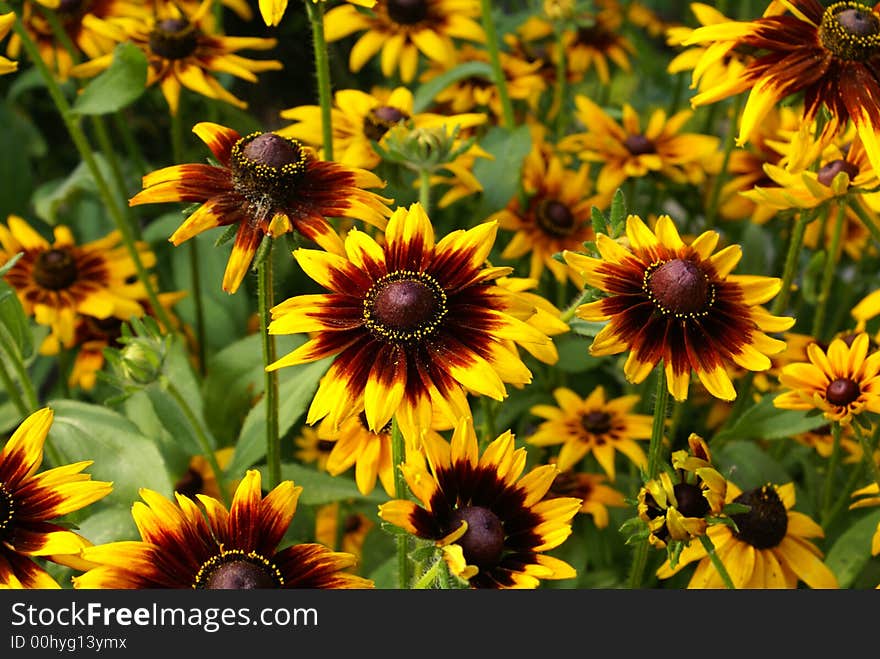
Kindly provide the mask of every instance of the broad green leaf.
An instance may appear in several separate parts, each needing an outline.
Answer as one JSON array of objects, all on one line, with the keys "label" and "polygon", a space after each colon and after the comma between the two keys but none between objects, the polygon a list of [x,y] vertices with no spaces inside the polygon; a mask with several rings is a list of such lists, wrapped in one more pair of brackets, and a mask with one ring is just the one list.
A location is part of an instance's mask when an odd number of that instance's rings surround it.
[{"label": "broad green leaf", "polygon": [[5,340],[9,340],[11,344],[22,358],[26,359],[32,355],[34,346],[31,325],[15,292],[5,281],[0,280],[0,325],[4,331],[0,334]]},{"label": "broad green leaf", "polygon": [[119,505],[107,506],[90,515],[78,523],[78,533],[89,540],[94,544],[101,544],[111,542],[129,540],[139,540],[140,536],[131,513],[131,505]]},{"label": "broad green leaf", "polygon": [[108,68],[96,77],[85,87],[77,98],[72,108],[74,112],[84,115],[100,115],[113,113],[131,104],[144,92],[147,78],[147,58],[142,50],[130,42],[125,42],[117,45],[114,51],[112,62]]},{"label": "broad green leaf", "polygon": [[6,275],[20,258],[23,256],[24,252],[18,252],[6,261],[0,268],[0,278]]},{"label": "broad green leaf", "polygon": [[602,359],[590,355],[589,350],[590,341],[586,340],[582,335],[576,333],[554,338],[559,355],[559,361],[553,366],[564,372],[575,373],[586,371],[596,368],[603,363]]},{"label": "broad green leaf", "polygon": [[30,207],[29,201],[35,182],[32,161],[32,148],[33,135],[39,136],[30,124],[5,103],[0,103],[0,123],[4,127],[0,134],[0,152],[3,156],[0,160],[0,206],[3,212],[1,219],[4,223],[9,213],[27,215]]},{"label": "broad green leaf", "polygon": [[850,526],[846,531],[841,534],[827,553],[825,562],[837,578],[841,588],[850,588],[862,570],[871,558],[871,550],[872,538],[880,521],[880,510],[874,510]]},{"label": "broad green leaf", "polygon": [[[345,473],[338,476],[332,476],[325,472],[319,472],[314,467],[293,463],[282,463],[281,468],[281,474],[282,480],[292,480],[296,485],[304,487],[299,502],[305,505],[318,505],[345,500],[352,500],[370,501],[379,503],[390,500],[377,480],[377,487],[366,496],[360,493],[351,474]],[[265,483],[267,478],[264,467],[260,469]]]},{"label": "broad green leaf", "polygon": [[[319,381],[332,362],[332,358],[327,358],[313,363],[287,367],[279,371],[279,436],[283,438],[286,434],[305,412],[311,402]],[[266,455],[265,425],[266,421],[266,403],[263,396],[247,415],[235,448],[235,452],[226,473],[233,477],[240,477],[245,470],[255,464]]]},{"label": "broad green leaf", "polygon": [[[36,216],[52,226],[60,223],[59,214],[65,206],[70,206],[84,194],[97,195],[97,187],[91,172],[85,163],[81,162],[62,180],[55,180],[44,183],[34,191],[33,205]],[[110,166],[102,154],[95,152],[94,157],[97,168],[106,180],[110,175]]]},{"label": "broad green leaf", "polygon": [[491,128],[481,140],[480,145],[495,158],[491,159],[477,158],[472,171],[482,185],[481,206],[474,214],[484,217],[505,207],[517,192],[520,178],[519,177],[523,161],[531,149],[531,137],[528,126],[520,126],[513,130],[497,127]]},{"label": "broad green leaf", "polygon": [[611,226],[612,237],[616,238],[621,235],[625,227],[625,222],[627,214],[626,202],[624,194],[621,189],[617,189],[612,200],[609,215],[609,222]]},{"label": "broad green leaf", "polygon": [[787,438],[825,425],[827,422],[822,415],[809,415],[808,411],[777,409],[773,404],[774,393],[763,397],[761,401],[746,410],[735,422],[733,426],[718,433],[715,437],[716,442],[720,437],[725,440],[733,438],[740,439],[776,439]]},{"label": "broad green leaf", "polygon": [[73,400],[59,399],[49,403],[55,414],[48,441],[63,464],[89,459],[94,463],[86,469],[94,479],[113,482],[113,491],[102,502],[128,505],[139,499],[138,490],[143,487],[157,491],[166,496],[170,496],[173,488],[166,463],[153,441],[142,434],[130,420],[107,407]]},{"label": "broad green leaf", "polygon": [[414,93],[413,106],[414,113],[426,112],[436,95],[453,83],[466,78],[481,77],[491,81],[492,77],[492,68],[487,62],[471,61],[457,66],[434,78],[419,87]]},{"label": "broad green leaf", "polygon": [[785,468],[758,445],[751,441],[732,441],[712,451],[713,461],[719,472],[745,491],[767,483],[782,484],[790,482],[792,478]]}]

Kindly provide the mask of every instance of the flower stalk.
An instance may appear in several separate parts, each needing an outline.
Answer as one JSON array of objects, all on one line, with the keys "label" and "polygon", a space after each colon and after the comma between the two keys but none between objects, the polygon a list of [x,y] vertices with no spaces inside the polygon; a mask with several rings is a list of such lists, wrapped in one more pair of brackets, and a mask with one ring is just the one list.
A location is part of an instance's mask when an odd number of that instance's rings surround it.
[{"label": "flower stalk", "polygon": [[313,40],[313,51],[320,109],[324,152],[325,160],[334,160],[333,143],[332,113],[331,81],[327,46],[324,31],[324,2],[317,2],[305,1],[305,5],[310,23]]},{"label": "flower stalk", "polygon": [[[405,460],[406,446],[404,438],[396,417],[392,417],[391,436],[392,460],[394,472],[395,498],[402,499],[407,498],[407,487],[404,475],[401,467]],[[409,535],[405,533],[399,533],[395,536],[398,573],[398,588],[407,590],[410,581],[409,570]]]},{"label": "flower stalk", "polygon": [[499,42],[493,16],[493,7],[492,0],[481,0],[481,13],[482,23],[486,36],[486,46],[492,69],[494,82],[498,91],[502,109],[502,124],[505,128],[512,129],[515,125],[515,119],[512,104],[507,86],[506,78],[501,64]]},{"label": "flower stalk", "polygon": [[715,550],[714,544],[707,534],[701,534],[699,538],[713,566],[716,570],[727,588],[733,590],[735,586],[726,568]]},{"label": "flower stalk", "polygon": [[[274,303],[272,256],[273,239],[266,234],[260,249],[261,257],[256,264],[258,281],[258,302],[262,341],[262,348],[264,367],[276,362],[276,344],[274,336],[269,333],[268,329],[271,318],[271,309]],[[281,481],[279,424],[278,415],[278,373],[274,370],[265,372],[264,384],[265,392],[267,462],[270,488],[276,487]]]}]

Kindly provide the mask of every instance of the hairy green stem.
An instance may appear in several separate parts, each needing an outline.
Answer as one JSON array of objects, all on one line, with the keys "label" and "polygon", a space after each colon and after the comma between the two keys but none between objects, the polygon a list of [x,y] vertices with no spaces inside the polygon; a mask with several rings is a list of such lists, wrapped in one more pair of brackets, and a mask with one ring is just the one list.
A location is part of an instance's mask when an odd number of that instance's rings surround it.
[{"label": "hairy green stem", "polygon": [[[396,418],[392,417],[391,435],[392,463],[394,471],[395,498],[402,499],[407,499],[407,486],[403,472],[401,468],[406,458],[406,441],[402,433]],[[405,533],[400,533],[395,536],[398,573],[398,588],[403,589],[408,589],[410,584],[409,567],[409,535]]]},{"label": "hairy green stem", "polygon": [[880,247],[880,229],[877,225],[869,212],[862,203],[855,202],[851,206],[860,219],[862,223],[870,233],[875,243]]},{"label": "hairy green stem", "polygon": [[[847,207],[845,196],[838,201],[838,207],[830,245],[826,254],[817,307],[814,314],[811,334],[815,339],[820,340],[825,319],[832,286],[834,281],[834,276],[840,257],[840,247]],[[819,234],[821,241],[824,232]]]},{"label": "hairy green stem", "polygon": [[830,515],[834,490],[834,481],[840,456],[841,434],[841,425],[838,421],[834,421],[831,426],[833,442],[832,447],[832,451],[828,465],[823,492],[821,520],[823,527],[827,525]]},{"label": "hairy green stem", "polygon": [[735,144],[737,120],[744,104],[745,94],[738,94],[735,99],[732,107],[731,122],[725,138],[722,162],[718,173],[712,183],[709,201],[706,211],[705,226],[708,230],[714,227],[719,205],[721,191],[727,179],[727,169]]},{"label": "hairy green stem", "polygon": [[432,564],[416,582],[413,587],[414,590],[427,589],[433,587],[435,583],[439,581],[441,572],[445,562],[441,555],[435,560]]},{"label": "hairy green stem", "polygon": [[[273,239],[266,235],[263,241],[269,241],[264,258],[257,266],[258,282],[258,300],[264,367],[272,364],[276,359],[276,346],[275,337],[269,333],[268,328],[271,318],[271,309],[274,305],[272,254]],[[281,481],[279,424],[278,413],[278,377],[277,370],[265,371],[265,397],[267,462],[270,488],[276,487]]]},{"label": "hairy green stem", "polygon": [[313,50],[315,70],[317,81],[319,101],[321,112],[321,119],[324,153],[325,160],[333,160],[334,155],[333,142],[331,80],[328,52],[324,31],[324,2],[305,2],[313,39]]},{"label": "hairy green stem", "polygon": [[493,73],[493,81],[498,91],[502,109],[502,124],[504,128],[513,129],[515,125],[515,118],[504,72],[501,63],[499,42],[493,16],[493,5],[492,0],[481,0],[481,13],[482,23],[486,37],[486,48],[488,52]]},{"label": "hairy green stem", "polygon": [[[54,76],[42,59],[37,46],[18,17],[13,27],[30,59],[42,78],[49,94],[80,156],[94,179],[99,195],[111,217],[133,262],[138,277],[145,289],[152,308],[163,325],[169,328],[174,327],[163,306],[159,302],[156,291],[139,254],[132,229],[127,217],[120,211],[113,194],[96,161],[93,149],[81,127],[77,118]],[[7,2],[0,0],[0,14],[12,11]]]},{"label": "hairy green stem", "polygon": [[701,542],[712,564],[720,576],[725,585],[729,589],[735,589],[735,586],[725,566],[718,556],[713,543],[706,533],[699,536]]},{"label": "hairy green stem", "polygon": [[16,408],[22,418],[28,417],[29,410],[17,386],[5,366],[4,360],[0,356],[0,379],[11,401]]},{"label": "hairy green stem", "polygon": [[223,471],[217,461],[214,448],[199,420],[186,400],[177,388],[171,381],[166,379],[164,383],[165,388],[175,401],[194,431],[204,456],[214,473],[221,494],[221,498],[224,504],[228,505],[228,494]]}]

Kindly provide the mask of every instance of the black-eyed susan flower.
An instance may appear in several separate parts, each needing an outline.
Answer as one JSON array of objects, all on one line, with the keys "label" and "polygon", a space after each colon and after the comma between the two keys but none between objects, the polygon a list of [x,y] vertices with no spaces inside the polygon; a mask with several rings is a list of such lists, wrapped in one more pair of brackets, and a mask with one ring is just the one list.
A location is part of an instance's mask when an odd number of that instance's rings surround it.
[{"label": "black-eyed susan flower", "polygon": [[[223,101],[244,109],[248,105],[229,91],[217,78],[216,74],[229,74],[249,82],[257,82],[257,73],[282,69],[282,63],[277,60],[254,60],[236,54],[242,50],[267,50],[275,47],[277,40],[273,38],[228,36],[216,33],[211,13],[214,0],[203,0],[194,12],[189,13],[174,3],[157,3],[155,12],[145,21],[130,21],[122,27],[114,26],[115,30],[106,30],[119,42],[130,41],[145,53],[148,61],[146,86],[159,85],[172,115],[178,113],[180,92],[183,87],[209,98]],[[113,60],[113,52],[73,67],[70,74],[80,77],[91,77],[106,69]]]},{"label": "black-eyed susan flower", "polygon": [[601,232],[596,241],[600,259],[565,251],[565,261],[583,275],[588,284],[608,293],[605,298],[578,307],[577,317],[597,322],[608,321],[589,346],[592,355],[609,355],[631,350],[623,369],[629,382],[642,382],[658,362],[663,361],[668,389],[676,400],[686,400],[691,370],[712,395],[723,400],[734,400],[736,393],[725,366],[732,363],[750,371],[763,371],[772,367],[768,356],[785,350],[785,343],[764,333],[785,331],[795,323],[793,318],[773,316],[760,305],[777,295],[782,281],[770,277],[730,274],[741,258],[741,247],[733,244],[713,254],[720,235],[708,230],[685,245],[669,215],[660,216],[653,231],[637,216],[631,215],[626,220],[627,248]]},{"label": "black-eyed susan flower", "polygon": [[654,174],[672,183],[699,184],[705,180],[708,174],[716,172],[719,164],[719,137],[681,131],[693,113],[685,109],[668,118],[662,109],[655,109],[642,129],[642,122],[636,110],[626,102],[623,107],[622,122],[618,123],[593,101],[582,95],[576,95],[577,118],[586,130],[568,136],[560,142],[560,149],[573,152],[584,161],[599,163],[600,170],[596,182],[597,193],[612,194],[626,179],[643,177]]},{"label": "black-eyed susan flower", "polygon": [[[112,318],[124,320],[144,315],[144,308],[140,301],[147,298],[145,287],[136,277],[136,268],[128,250],[121,244],[121,236],[117,231],[95,241],[77,245],[70,229],[61,225],[54,227],[54,239],[52,244],[19,216],[10,215],[5,226],[0,225],[0,264],[5,263],[21,251],[21,256],[5,275],[5,279],[15,290],[26,313],[34,316],[37,323],[51,327],[54,339],[67,349],[74,346],[78,314],[106,320]],[[154,265],[155,257],[146,244],[141,242],[137,247],[143,265],[148,268]]]},{"label": "black-eyed susan flower", "polygon": [[796,363],[785,365],[779,376],[780,385],[788,389],[774,398],[774,406],[783,409],[808,410],[817,409],[822,411],[826,419],[846,425],[852,421],[852,417],[866,411],[880,414],[880,351],[869,352],[869,336],[862,331],[849,343],[842,338],[835,338],[825,352],[816,342],[807,346],[808,363]]},{"label": "black-eyed susan flower", "polygon": [[[851,509],[858,509],[868,507],[880,506],[880,486],[876,481],[853,492],[851,496],[853,500],[849,507]],[[880,555],[880,521],[878,524],[872,537],[871,546],[871,555],[874,556]]]},{"label": "black-eyed susan flower", "polygon": [[607,527],[609,523],[609,507],[620,508],[626,507],[627,503],[624,494],[606,484],[607,476],[588,472],[569,470],[558,474],[554,480],[545,498],[558,497],[572,497],[581,500],[580,513],[590,515],[596,527],[601,529]]},{"label": "black-eyed susan flower", "polygon": [[356,557],[360,562],[366,537],[376,525],[375,521],[363,513],[355,511],[346,511],[338,501],[320,506],[316,511],[315,537],[317,541],[331,549],[339,549]]},{"label": "black-eyed susan flower", "polygon": [[185,220],[168,240],[177,245],[208,229],[235,224],[239,227],[223,280],[222,289],[231,294],[237,290],[264,235],[275,237],[293,230],[331,252],[343,254],[342,241],[325,217],[354,217],[382,228],[391,212],[385,199],[365,189],[384,186],[383,182],[371,172],[346,167],[334,162],[318,160],[311,149],[294,140],[270,132],[253,133],[243,137],[233,129],[213,123],[201,122],[192,131],[205,142],[217,160],[217,165],[193,163],[167,167],[143,176],[143,190],[129,200],[130,205],[166,202],[198,202],[203,204]]},{"label": "black-eyed susan flower", "polygon": [[[793,482],[782,485],[767,484],[745,492],[732,483],[728,483],[726,500],[750,507],[749,511],[730,515],[737,528],[721,524],[711,525],[706,532],[736,589],[796,588],[801,581],[814,589],[833,589],[838,587],[837,579],[822,559],[822,552],[811,539],[825,537],[822,528],[808,516],[792,509],[795,503],[795,490]],[[723,582],[700,543],[692,543],[682,550],[674,569],[668,561],[657,571],[658,578],[667,579],[694,562],[698,563],[687,588],[724,588]]]},{"label": "black-eyed susan flower", "polygon": [[[21,18],[22,26],[36,45],[42,59],[52,72],[62,81],[67,80],[75,63],[73,59],[82,56],[90,59],[101,57],[112,52],[125,25],[148,19],[151,11],[146,4],[130,0],[66,0],[53,7],[37,7],[35,2],[22,3]],[[68,45],[55,32],[45,16],[46,12],[53,12],[74,48],[74,52],[68,51]],[[23,47],[20,36],[14,34],[9,41],[6,54],[19,59]]]},{"label": "black-eyed susan flower", "polygon": [[581,249],[584,243],[595,239],[591,221],[593,205],[599,205],[590,192],[591,187],[589,167],[584,164],[576,169],[567,168],[558,154],[549,152],[535,141],[523,164],[522,181],[525,203],[521,203],[519,195],[515,195],[504,209],[489,218],[498,221],[501,228],[514,233],[501,252],[501,259],[515,260],[528,256],[528,277],[539,281],[546,268],[550,271],[557,282],[563,283],[571,279],[579,288],[583,283],[572,269],[556,259],[555,255],[564,251]]},{"label": "black-eyed susan flower", "polygon": [[144,589],[148,588],[193,589],[236,589],[291,588],[334,589],[371,588],[373,582],[344,571],[355,563],[353,555],[333,551],[318,543],[293,544],[279,550],[279,545],[294,516],[302,488],[285,480],[263,497],[259,471],[249,470],[238,487],[229,510],[217,499],[197,494],[202,509],[189,497],[176,493],[176,504],[159,493],[145,488],[140,491],[143,501],[134,502],[131,512],[142,539],[137,541],[120,541],[84,548],[82,557],[96,565],[73,580],[75,589]]},{"label": "black-eyed susan flower", "polygon": [[689,450],[680,450],[673,453],[671,458],[675,479],[666,471],[661,472],[658,478],[649,481],[639,490],[637,510],[639,518],[648,525],[649,533],[648,540],[653,547],[664,548],[675,543],[689,544],[691,540],[706,533],[710,516],[718,516],[723,510],[727,489],[727,482],[713,466],[709,449],[705,441],[693,432],[688,439]]},{"label": "black-eyed susan flower", "polygon": [[618,451],[639,467],[645,467],[647,463],[645,454],[637,441],[649,439],[651,432],[652,417],[632,412],[639,399],[638,395],[629,395],[607,400],[604,387],[598,386],[585,398],[581,398],[577,393],[566,387],[557,388],[553,392],[557,405],[535,405],[530,410],[532,414],[544,419],[535,432],[526,439],[529,444],[537,446],[547,446],[562,445],[557,458],[557,467],[564,472],[571,470],[585,455],[592,454],[613,482],[615,475],[615,458]]},{"label": "black-eyed susan flower", "polygon": [[294,457],[304,464],[313,464],[318,471],[327,472],[327,463],[329,456],[335,445],[334,441],[319,436],[317,429],[304,424],[299,433],[294,439]]},{"label": "black-eyed susan flower", "polygon": [[[185,471],[178,477],[174,484],[174,491],[193,499],[199,494],[218,499],[223,499],[228,493],[221,492],[217,477],[209,460],[203,455],[194,455],[190,459]],[[227,446],[214,451],[214,458],[221,469],[225,470],[234,456],[235,447]],[[234,487],[227,483],[229,489],[228,495],[232,494],[240,481],[236,478]]]},{"label": "black-eyed susan flower", "polygon": [[318,435],[331,443],[332,447],[326,461],[326,471],[334,477],[355,466],[355,482],[360,492],[365,495],[370,493],[374,488],[378,477],[390,497],[395,491],[390,422],[376,432],[369,430],[365,415],[360,413],[347,418],[335,430],[328,421],[329,417],[325,417],[324,422],[318,426]]},{"label": "black-eyed susan flower", "polygon": [[[13,11],[5,14],[0,14],[0,41],[6,38],[10,32],[16,20],[16,15]],[[0,56],[0,76],[17,71],[18,63],[5,57]]]},{"label": "black-eyed susan flower", "polygon": [[344,256],[311,249],[298,249],[293,254],[305,273],[330,292],[324,294],[295,296],[273,307],[270,334],[312,333],[309,341],[267,367],[272,370],[336,355],[320,384],[307,413],[307,424],[328,417],[331,427],[336,427],[349,416],[364,410],[369,430],[380,431],[395,415],[405,435],[415,440],[420,430],[432,427],[435,412],[452,426],[460,417],[469,415],[468,392],[502,400],[507,394],[505,383],[523,385],[531,381],[531,373],[508,343],[546,345],[551,339],[524,321],[534,310],[524,308],[520,300],[494,282],[510,272],[510,268],[484,266],[498,230],[495,222],[486,222],[468,230],[456,230],[435,243],[433,226],[419,203],[406,208],[400,207],[391,216],[381,245],[364,232],[353,229],[346,236]]},{"label": "black-eyed susan flower", "polygon": [[526,460],[525,448],[516,449],[513,435],[507,431],[491,442],[480,455],[471,420],[465,417],[457,424],[450,444],[438,437],[425,440],[424,447],[427,460],[418,452],[401,467],[410,489],[418,501],[396,499],[378,506],[380,518],[420,538],[433,541],[441,548],[452,573],[465,580],[474,588],[536,588],[542,579],[564,579],[576,577],[576,572],[568,563],[543,553],[562,544],[571,532],[571,520],[580,508],[581,500],[571,497],[545,497],[558,471],[554,465],[538,466],[523,476]]},{"label": "black-eyed susan flower", "polygon": [[44,408],[27,417],[18,427],[0,452],[0,588],[60,588],[59,584],[33,559],[52,560],[66,564],[65,556],[74,556],[91,543],[80,535],[57,523],[65,515],[77,511],[109,494],[112,483],[92,480],[89,474],[81,473],[93,462],[83,461],[38,472],[42,462],[44,444],[54,417],[52,409]]},{"label": "black-eyed susan flower", "polygon": [[455,59],[455,38],[480,43],[486,39],[479,21],[480,5],[477,0],[378,0],[371,10],[361,10],[350,4],[342,4],[327,11],[325,15],[325,38],[330,43],[357,33],[362,33],[355,42],[349,54],[349,69],[356,74],[381,50],[380,61],[382,74],[389,79],[398,72],[403,83],[413,82],[418,69],[420,53],[432,61],[445,62]]},{"label": "black-eyed susan flower", "polygon": [[[804,94],[804,120],[813,121],[823,106],[831,116],[823,134],[831,136],[852,120],[864,144],[873,168],[880,173],[880,110],[877,103],[880,92],[878,60],[880,49],[880,16],[875,7],[859,2],[847,1],[835,2],[826,8],[817,0],[790,0],[783,3],[788,11],[777,15],[766,15],[749,22],[730,21],[701,27],[695,30],[683,44],[712,44],[703,57],[715,62],[731,51],[739,49],[753,52],[753,58],[737,76],[721,81],[693,97],[690,102],[695,106],[715,102],[750,89],[739,123],[738,144],[745,143],[770,109],[784,99],[796,94]],[[702,69],[709,65],[701,62]]]},{"label": "black-eyed susan flower", "polygon": [[[486,123],[487,117],[482,113],[472,113],[447,116],[440,114],[414,111],[414,98],[412,92],[403,86],[392,89],[376,89],[369,93],[355,89],[338,90],[334,95],[334,103],[331,109],[334,159],[343,164],[358,168],[373,169],[380,163],[381,157],[374,147],[373,142],[383,143],[383,139],[391,128],[400,125],[407,125],[416,128],[438,126],[458,127],[463,130]],[[282,111],[280,117],[297,122],[276,131],[282,136],[294,138],[319,149],[323,141],[321,107],[314,105],[304,105]]]}]

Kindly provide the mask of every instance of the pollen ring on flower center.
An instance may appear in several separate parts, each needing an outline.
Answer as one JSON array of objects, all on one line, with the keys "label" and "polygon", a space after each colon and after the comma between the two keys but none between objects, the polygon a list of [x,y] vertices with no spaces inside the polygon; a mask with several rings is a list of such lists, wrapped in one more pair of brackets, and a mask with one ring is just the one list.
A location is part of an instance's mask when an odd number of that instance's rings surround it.
[{"label": "pollen ring on flower center", "polygon": [[363,318],[366,327],[377,337],[394,343],[414,343],[422,340],[434,333],[448,312],[447,295],[438,282],[429,274],[416,271],[402,270],[390,273],[377,280],[364,297]]},{"label": "pollen ring on flower center", "polygon": [[195,577],[192,587],[196,589],[242,589],[279,588],[284,585],[284,578],[279,569],[270,561],[254,551],[246,552],[240,549],[228,550],[221,549],[220,553],[203,563]]},{"label": "pollen ring on flower center", "polygon": [[880,17],[870,7],[858,2],[846,1],[835,3],[825,9],[818,32],[823,47],[841,59],[851,61],[864,61],[875,55],[880,47]]}]

